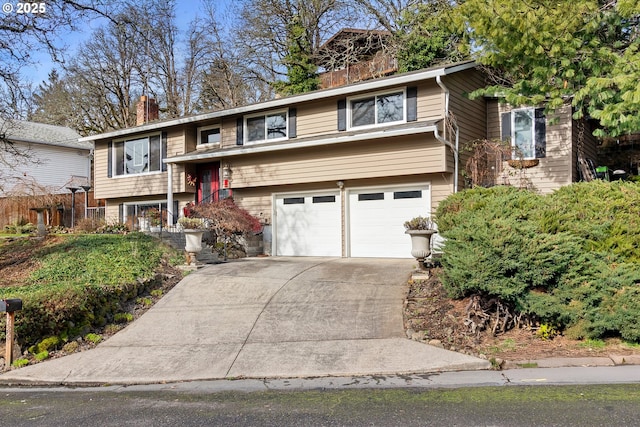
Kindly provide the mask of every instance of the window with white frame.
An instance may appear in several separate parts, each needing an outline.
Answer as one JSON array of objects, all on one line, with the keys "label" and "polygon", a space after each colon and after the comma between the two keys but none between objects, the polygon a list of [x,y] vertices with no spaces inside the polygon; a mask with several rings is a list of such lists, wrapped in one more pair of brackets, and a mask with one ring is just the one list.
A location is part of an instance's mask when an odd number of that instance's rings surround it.
[{"label": "window with white frame", "polygon": [[287,111],[279,111],[265,114],[255,115],[245,117],[245,127],[246,143],[258,143],[262,142],[286,139],[288,136],[288,115]]},{"label": "window with white frame", "polygon": [[542,158],[546,156],[546,121],[543,108],[525,108],[521,109],[516,109],[501,115],[502,125],[502,140],[510,140],[512,150],[512,158],[517,159],[531,159]]},{"label": "window with white frame", "polygon": [[349,127],[352,128],[371,126],[383,125],[402,122],[406,121],[406,98],[404,90],[387,93],[382,93],[348,100],[349,112]]},{"label": "window with white frame", "polygon": [[197,142],[198,146],[213,144],[220,144],[221,140],[221,132],[220,125],[214,125],[210,126],[198,128],[198,137]]},{"label": "window with white frame", "polygon": [[126,175],[132,175],[158,171],[162,171],[162,143],[160,134],[156,134],[120,141],[114,141],[112,147],[113,153],[109,153],[113,156],[113,171],[115,176]]}]

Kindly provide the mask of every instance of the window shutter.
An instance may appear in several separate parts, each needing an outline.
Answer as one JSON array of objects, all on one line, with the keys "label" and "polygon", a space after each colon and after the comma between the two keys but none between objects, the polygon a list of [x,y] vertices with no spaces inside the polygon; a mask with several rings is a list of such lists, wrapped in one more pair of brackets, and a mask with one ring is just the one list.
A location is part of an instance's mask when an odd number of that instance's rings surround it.
[{"label": "window shutter", "polygon": [[107,170],[107,177],[111,179],[113,172],[113,143],[109,140],[108,147],[108,153]]},{"label": "window shutter", "polygon": [[504,141],[510,140],[511,136],[511,114],[512,113],[508,112],[506,113],[502,113],[501,116],[501,140]]},{"label": "window shutter", "polygon": [[167,171],[167,164],[163,161],[167,156],[167,132],[162,132],[161,135],[161,155],[160,160],[161,164],[161,168],[162,172]]},{"label": "window shutter", "polygon": [[288,137],[291,138],[296,138],[297,136],[297,109],[295,108],[290,108],[289,111],[289,122]]},{"label": "window shutter", "polygon": [[534,113],[535,127],[535,158],[542,158],[546,157],[546,119],[544,115],[544,108],[537,108]]},{"label": "window shutter", "polygon": [[123,223],[124,217],[124,206],[123,204],[119,204],[118,207],[118,213],[119,223]]},{"label": "window shutter", "polygon": [[337,112],[338,116],[337,121],[338,127],[338,131],[346,131],[347,127],[346,112],[346,99],[340,99],[337,103]]},{"label": "window shutter", "polygon": [[406,119],[408,122],[417,120],[417,87],[408,87],[406,91],[407,117]]},{"label": "window shutter", "polygon": [[237,120],[236,139],[236,145],[243,145],[243,126],[244,122],[243,117],[239,117]]}]

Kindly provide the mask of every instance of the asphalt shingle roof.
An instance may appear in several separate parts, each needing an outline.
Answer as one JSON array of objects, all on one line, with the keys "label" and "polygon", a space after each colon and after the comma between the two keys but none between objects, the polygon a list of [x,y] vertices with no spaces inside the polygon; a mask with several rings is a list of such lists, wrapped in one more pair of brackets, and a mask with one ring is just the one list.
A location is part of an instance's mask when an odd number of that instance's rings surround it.
[{"label": "asphalt shingle roof", "polygon": [[43,144],[90,150],[94,145],[90,142],[81,142],[78,140],[81,136],[72,129],[66,127],[25,121],[4,121],[0,120],[0,134],[4,133],[7,140],[11,141]]}]

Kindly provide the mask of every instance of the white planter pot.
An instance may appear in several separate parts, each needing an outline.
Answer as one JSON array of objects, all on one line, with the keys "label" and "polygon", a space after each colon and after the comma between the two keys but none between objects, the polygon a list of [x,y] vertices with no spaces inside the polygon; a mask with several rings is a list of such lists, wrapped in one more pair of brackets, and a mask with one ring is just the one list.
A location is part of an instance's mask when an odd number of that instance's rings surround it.
[{"label": "white planter pot", "polygon": [[202,237],[204,233],[204,230],[192,229],[184,229],[185,239],[185,250],[189,255],[189,265],[196,265],[196,260],[197,254],[202,251]]},{"label": "white planter pot", "polygon": [[405,233],[410,235],[412,244],[411,255],[417,260],[422,264],[426,258],[430,256],[431,252],[431,236],[437,232],[434,230],[407,230]]}]

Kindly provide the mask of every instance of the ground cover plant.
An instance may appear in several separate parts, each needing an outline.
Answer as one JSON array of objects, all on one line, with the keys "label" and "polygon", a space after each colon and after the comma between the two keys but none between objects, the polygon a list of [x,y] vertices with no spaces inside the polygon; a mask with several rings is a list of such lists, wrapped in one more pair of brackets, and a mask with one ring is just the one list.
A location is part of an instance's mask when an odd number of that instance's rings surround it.
[{"label": "ground cover plant", "polygon": [[[130,233],[123,235],[111,235],[99,234],[50,236],[45,239],[24,238],[0,240],[0,299],[19,298],[23,300],[23,309],[16,317],[16,337],[23,348],[32,347],[48,337],[59,337],[59,347],[78,336],[84,336],[95,328],[120,320],[126,304],[160,286],[163,278],[160,269],[182,262],[182,254],[141,233]],[[0,339],[4,339],[5,328],[3,318],[0,322]]]},{"label": "ground cover plant", "polygon": [[617,336],[632,342],[640,342],[640,327],[637,321],[640,315],[640,187],[637,183],[593,181],[564,187],[552,194],[544,196],[532,192],[511,187],[475,188],[452,195],[439,205],[437,212],[438,231],[447,239],[442,258],[443,272],[440,278],[449,295],[456,298],[475,296],[470,307],[470,327],[491,328],[497,333],[513,327],[525,325],[543,329],[548,336],[554,331],[576,338],[596,339]]}]

